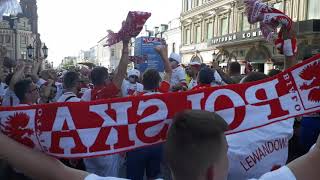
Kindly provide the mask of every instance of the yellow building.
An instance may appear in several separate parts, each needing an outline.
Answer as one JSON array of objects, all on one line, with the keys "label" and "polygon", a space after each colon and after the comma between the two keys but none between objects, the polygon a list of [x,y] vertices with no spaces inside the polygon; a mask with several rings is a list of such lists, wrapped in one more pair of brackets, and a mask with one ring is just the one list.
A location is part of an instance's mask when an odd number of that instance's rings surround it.
[{"label": "yellow building", "polygon": [[[270,69],[275,68],[282,69],[284,56],[278,54],[273,44],[266,42],[262,36],[258,24],[250,25],[244,12],[244,6],[242,1],[230,0],[182,0],[183,9],[181,15],[182,37],[182,44],[181,51],[183,63],[187,64],[194,59],[198,59],[205,63],[210,64],[213,58],[219,62],[221,66],[226,66],[229,61],[239,61],[242,66],[244,72],[244,64],[247,61],[251,62],[255,70],[267,73]],[[299,52],[298,59],[301,60],[314,54],[320,53],[320,11],[318,11],[320,4],[320,0],[270,0],[266,2],[272,6],[283,11],[295,21],[295,28],[297,32],[298,40],[298,46]]]}]

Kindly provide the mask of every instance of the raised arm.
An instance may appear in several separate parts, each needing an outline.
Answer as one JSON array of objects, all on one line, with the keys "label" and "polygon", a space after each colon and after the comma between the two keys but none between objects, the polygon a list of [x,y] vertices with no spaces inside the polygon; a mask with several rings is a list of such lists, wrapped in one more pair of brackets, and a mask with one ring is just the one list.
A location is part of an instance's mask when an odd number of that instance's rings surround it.
[{"label": "raised arm", "polygon": [[117,71],[114,76],[112,81],[120,90],[122,85],[123,80],[125,77],[126,71],[127,73],[127,69],[129,58],[129,47],[128,49],[129,40],[124,40],[123,43],[123,47],[122,54],[118,67]]},{"label": "raised arm", "polygon": [[285,57],[284,64],[284,70],[285,70],[297,64],[297,61],[295,53],[293,53],[292,44],[297,44],[292,42],[295,41],[295,37],[296,37],[294,30],[290,30],[292,31],[284,31],[283,34],[283,39],[285,40],[284,44],[284,48],[283,49]]},{"label": "raised arm", "polygon": [[33,76],[36,78],[36,82],[38,82],[39,78],[39,75],[38,74],[42,63],[43,59],[38,59],[40,60],[37,60],[34,64],[32,68],[32,73],[31,71],[32,75]]},{"label": "raised arm", "polygon": [[320,135],[317,142],[317,143],[314,149],[313,149],[307,154],[299,158],[288,164],[289,169],[291,170],[298,180],[301,179],[306,179],[310,180],[315,179],[319,179],[320,175],[319,166],[320,168]]},{"label": "raised arm", "polygon": [[212,64],[213,68],[217,71],[224,82],[228,84],[234,84],[233,80],[225,73],[223,71],[218,64],[217,61],[213,61]]},{"label": "raised arm", "polygon": [[16,142],[11,139],[0,133],[0,144],[4,145],[0,147],[0,158],[5,160],[14,167],[20,171],[21,171],[27,176],[33,179],[38,180],[60,180],[64,179],[73,180],[84,180],[88,173],[70,168],[64,165],[59,161],[40,152],[35,151]]},{"label": "raised arm", "polygon": [[22,79],[24,74],[25,64],[22,60],[18,65],[17,64],[16,70],[10,82],[9,87],[12,90],[14,90],[14,87],[17,82]]},{"label": "raised arm", "polygon": [[169,60],[168,55],[168,51],[166,43],[165,45],[163,45],[155,47],[155,49],[159,54],[160,55],[162,60],[163,60],[165,72],[165,75],[163,79],[165,81],[170,82],[172,74],[172,70]]}]

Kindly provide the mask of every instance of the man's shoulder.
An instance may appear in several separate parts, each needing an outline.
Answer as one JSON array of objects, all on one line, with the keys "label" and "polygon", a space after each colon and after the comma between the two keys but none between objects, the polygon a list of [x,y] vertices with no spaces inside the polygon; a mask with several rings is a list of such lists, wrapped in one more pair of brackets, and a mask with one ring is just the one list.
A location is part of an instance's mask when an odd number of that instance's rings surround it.
[{"label": "man's shoulder", "polygon": [[291,180],[296,180],[296,178],[292,171],[286,166],[283,166],[283,167],[279,169],[265,174],[261,177],[258,179],[249,179],[252,180],[274,180],[278,179]]},{"label": "man's shoulder", "polygon": [[177,71],[180,72],[185,72],[184,68],[182,66],[178,66],[180,67],[177,67]]}]

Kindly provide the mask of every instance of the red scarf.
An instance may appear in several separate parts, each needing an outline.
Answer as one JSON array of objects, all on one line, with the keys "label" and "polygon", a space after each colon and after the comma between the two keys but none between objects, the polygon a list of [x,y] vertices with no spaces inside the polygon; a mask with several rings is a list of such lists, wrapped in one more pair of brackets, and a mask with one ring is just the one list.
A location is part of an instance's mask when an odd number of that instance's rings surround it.
[{"label": "red scarf", "polygon": [[228,134],[242,133],[273,124],[295,117],[320,111],[320,77],[318,72],[320,61],[320,54],[274,77],[260,81],[249,83],[205,88],[193,91],[174,93],[158,94],[143,96],[134,96],[89,102],[69,103],[58,103],[19,107],[0,107],[0,128],[3,133],[19,142],[31,147],[36,148],[56,157],[79,158],[113,154],[127,151],[137,148],[164,142],[170,125],[175,114],[187,109],[201,109],[215,112],[225,119],[229,126]]},{"label": "red scarf", "polygon": [[115,44],[123,40],[123,39],[127,39],[132,37],[136,37],[140,33],[143,28],[143,27],[147,20],[151,15],[151,13],[146,12],[130,11],[128,14],[126,21],[122,24],[122,27],[118,33],[115,33],[110,30],[108,31],[107,42],[106,46],[110,46]]}]

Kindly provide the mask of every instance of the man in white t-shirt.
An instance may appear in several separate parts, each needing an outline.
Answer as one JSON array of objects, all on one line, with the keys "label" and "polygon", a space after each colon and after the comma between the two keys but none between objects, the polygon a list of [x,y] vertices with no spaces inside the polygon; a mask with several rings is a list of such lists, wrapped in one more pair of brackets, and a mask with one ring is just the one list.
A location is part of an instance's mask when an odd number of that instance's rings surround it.
[{"label": "man in white t-shirt", "polygon": [[180,65],[181,61],[181,57],[180,55],[175,53],[171,53],[170,57],[169,55],[169,60],[171,64],[172,71],[172,75],[170,83],[171,87],[171,90],[174,91],[182,90],[183,88],[187,88],[186,78],[186,74],[184,68]]},{"label": "man in white t-shirt", "polygon": [[79,84],[80,86],[80,81],[79,74],[76,72],[71,71],[69,72],[68,72],[64,75],[63,80],[64,93],[61,95],[57,102],[80,102],[81,99],[77,97],[78,90]]},{"label": "man in white t-shirt", "polygon": [[[293,129],[294,119],[292,119],[285,121],[280,122],[241,133],[229,135],[227,137],[227,141],[229,146],[228,155],[230,167],[229,170],[228,180],[245,180],[249,178],[257,178],[268,172],[272,171],[281,167],[285,165],[287,161],[288,155],[288,151],[289,141],[293,134]],[[249,74],[244,78],[243,83],[252,82],[268,78],[268,76],[262,73],[254,72]],[[253,120],[257,120],[260,118],[256,116]],[[252,108],[251,111],[255,111]]]},{"label": "man in white t-shirt", "polygon": [[37,82],[38,87],[40,87],[44,84],[50,79],[56,82],[54,82],[54,84],[57,88],[57,92],[55,97],[54,97],[53,101],[57,101],[63,93],[63,84],[59,82],[56,81],[57,79],[57,75],[55,71],[53,70],[44,70],[40,72],[40,77]]},{"label": "man in white t-shirt", "polygon": [[201,63],[197,61],[193,61],[189,63],[190,69],[191,69],[191,73],[192,75],[191,80],[188,86],[188,90],[190,90],[198,85],[198,81],[197,80],[198,74],[201,68]]},{"label": "man in white t-shirt", "polygon": [[19,104],[20,102],[16,95],[15,94],[13,90],[12,92],[12,90],[8,88],[3,98],[2,105],[3,106],[15,106]]},{"label": "man in white t-shirt", "polygon": [[124,78],[121,89],[122,95],[124,97],[134,95],[136,93],[144,92],[143,91],[143,85],[140,83],[138,81],[140,77],[140,71],[139,71],[135,69],[128,71],[128,80],[125,80]]},{"label": "man in white t-shirt", "polygon": [[2,106],[15,106],[19,104],[20,104],[20,102],[18,98],[15,94],[14,91],[14,87],[17,82],[23,78],[24,74],[25,64],[24,62],[20,62],[17,66],[14,74],[9,74],[6,78],[6,84],[10,85],[9,86],[7,89],[3,99]]}]

